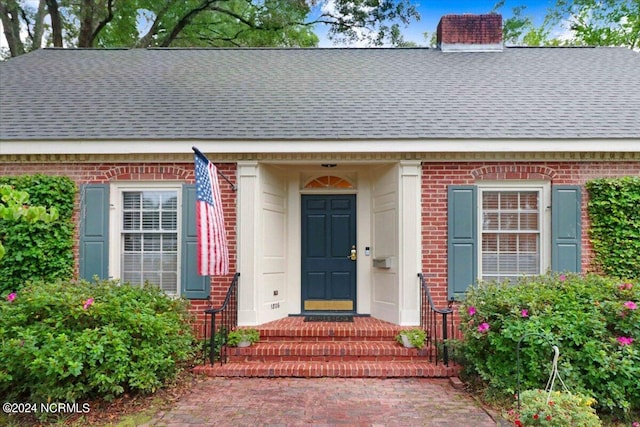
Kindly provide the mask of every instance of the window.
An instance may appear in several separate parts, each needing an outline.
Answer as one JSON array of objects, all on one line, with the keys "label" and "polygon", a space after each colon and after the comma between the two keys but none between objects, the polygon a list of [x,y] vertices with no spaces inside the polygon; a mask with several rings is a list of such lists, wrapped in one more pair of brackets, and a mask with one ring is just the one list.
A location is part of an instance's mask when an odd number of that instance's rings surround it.
[{"label": "window", "polygon": [[488,281],[514,280],[524,275],[538,275],[547,268],[548,264],[544,247],[548,241],[545,237],[545,214],[543,207],[549,205],[543,202],[547,193],[542,186],[528,187],[519,188],[479,188],[479,239],[480,243],[479,266],[479,278]]},{"label": "window", "polygon": [[316,177],[305,184],[304,189],[329,189],[327,188],[336,189],[353,189],[354,185],[346,179],[341,177],[326,175],[328,176],[324,176]]},{"label": "window", "polygon": [[196,202],[196,185],[176,182],[115,182],[110,184],[96,183],[82,185],[80,199],[81,213],[79,235],[79,276],[85,280],[102,279],[116,279],[136,284],[150,282],[172,295],[180,295],[189,299],[207,299],[210,295],[211,280],[209,276],[199,276],[197,269],[197,242],[195,212]]},{"label": "window", "polygon": [[514,279],[521,274],[538,274],[540,270],[539,256],[540,234],[538,192],[532,191],[483,191],[482,196],[482,234],[481,241],[482,253],[481,257],[482,275],[482,280],[497,280]]},{"label": "window", "polygon": [[514,279],[526,275],[544,273],[550,270],[557,272],[581,272],[581,187],[573,185],[552,185],[547,181],[515,181],[493,182],[484,181],[479,185],[449,185],[447,192],[447,270],[448,298],[453,299],[464,298],[465,291],[479,279],[501,281]]},{"label": "window", "polygon": [[142,285],[146,282],[156,285],[169,294],[178,294],[178,230],[177,191],[123,191],[122,196],[122,229],[121,238],[122,244],[121,279],[132,284]]}]

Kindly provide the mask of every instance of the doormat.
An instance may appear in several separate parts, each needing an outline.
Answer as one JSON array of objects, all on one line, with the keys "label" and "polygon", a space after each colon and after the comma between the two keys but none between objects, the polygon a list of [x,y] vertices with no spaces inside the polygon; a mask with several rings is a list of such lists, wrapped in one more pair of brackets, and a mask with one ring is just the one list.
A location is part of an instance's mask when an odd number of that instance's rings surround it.
[{"label": "doormat", "polygon": [[304,322],[353,322],[353,315],[308,315],[304,317]]}]

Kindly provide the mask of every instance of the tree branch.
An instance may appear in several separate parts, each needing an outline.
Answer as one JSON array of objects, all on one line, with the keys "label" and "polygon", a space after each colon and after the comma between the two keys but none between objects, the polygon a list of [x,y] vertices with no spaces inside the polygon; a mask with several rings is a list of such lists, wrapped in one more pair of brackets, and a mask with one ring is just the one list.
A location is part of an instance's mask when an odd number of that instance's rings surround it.
[{"label": "tree branch", "polygon": [[109,22],[113,20],[114,16],[113,11],[113,0],[107,0],[107,15],[104,19],[100,21],[96,27],[91,35],[91,47],[93,44],[98,35],[102,30]]}]

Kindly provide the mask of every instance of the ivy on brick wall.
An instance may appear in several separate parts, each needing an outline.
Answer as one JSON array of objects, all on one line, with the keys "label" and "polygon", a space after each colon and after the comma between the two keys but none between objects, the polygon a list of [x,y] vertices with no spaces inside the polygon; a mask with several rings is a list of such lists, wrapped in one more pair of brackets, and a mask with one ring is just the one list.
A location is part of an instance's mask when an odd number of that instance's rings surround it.
[{"label": "ivy on brick wall", "polygon": [[73,244],[74,225],[72,216],[77,188],[74,182],[68,177],[37,175],[11,177],[0,177],[0,184],[8,184],[19,190],[29,193],[29,204],[47,207],[53,206],[57,208],[59,215],[58,219],[52,222],[32,222],[0,220],[0,235],[7,254],[0,260],[0,295],[19,289],[26,281],[40,279],[48,281],[58,279],[68,279],[72,277],[74,265]]},{"label": "ivy on brick wall", "polygon": [[595,261],[605,274],[615,277],[626,279],[640,279],[640,177],[624,177],[622,178],[608,178],[592,180],[586,184],[589,195],[588,211],[591,224],[590,236],[595,254]]}]

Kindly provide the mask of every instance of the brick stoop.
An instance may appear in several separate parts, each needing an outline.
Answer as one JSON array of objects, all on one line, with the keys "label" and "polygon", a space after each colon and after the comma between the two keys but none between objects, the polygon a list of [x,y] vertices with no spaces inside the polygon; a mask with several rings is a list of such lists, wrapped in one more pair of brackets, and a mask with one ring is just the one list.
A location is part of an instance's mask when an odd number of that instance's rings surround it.
[{"label": "brick stoop", "polygon": [[403,327],[371,317],[355,317],[353,322],[304,322],[302,317],[289,317],[255,327],[260,332],[260,342],[246,348],[229,348],[229,358],[227,364],[202,365],[194,368],[194,373],[217,377],[430,377],[449,377],[459,375],[459,366],[429,363],[430,349],[417,350],[404,348],[395,341],[395,336]]}]

